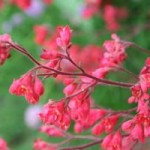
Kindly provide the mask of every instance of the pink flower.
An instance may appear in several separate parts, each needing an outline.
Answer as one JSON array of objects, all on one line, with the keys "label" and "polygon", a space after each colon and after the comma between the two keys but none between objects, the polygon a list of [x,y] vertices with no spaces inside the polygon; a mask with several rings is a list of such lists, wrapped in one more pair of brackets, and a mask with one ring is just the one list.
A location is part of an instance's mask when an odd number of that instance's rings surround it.
[{"label": "pink flower", "polygon": [[67,110],[66,109],[65,102],[63,101],[55,102],[51,100],[46,104],[44,106],[43,111],[39,114],[40,118],[45,124],[54,125],[59,128],[66,130],[70,127],[71,120]]},{"label": "pink flower", "polygon": [[64,136],[64,134],[62,130],[57,127],[53,125],[43,125],[40,129],[40,131],[45,133],[49,135],[49,136],[62,137]]},{"label": "pink flower", "polygon": [[105,131],[105,127],[103,123],[101,122],[97,124],[93,127],[92,132],[92,134],[97,135],[97,136],[101,134]]},{"label": "pink flower", "polygon": [[43,139],[38,139],[34,142],[33,149],[36,150],[56,150],[56,146],[53,144],[48,143],[42,140]]},{"label": "pink flower", "polygon": [[126,58],[127,56],[125,52],[125,48],[128,47],[120,43],[115,40],[107,40],[109,41],[105,41],[103,45],[104,51],[105,49],[103,61],[102,62],[103,66],[112,67],[120,65]]},{"label": "pink flower", "polygon": [[73,83],[68,85],[64,88],[64,90],[63,91],[66,97],[67,96],[68,96],[74,93],[77,86],[77,84]]},{"label": "pink flower", "polygon": [[[94,124],[106,114],[106,110],[102,109],[90,109],[90,111],[87,117],[88,118],[86,118],[79,122],[76,122],[75,127],[75,132],[79,133],[83,131],[84,130],[86,130],[93,126]],[[97,133],[97,130],[96,131]]]},{"label": "pink flower", "polygon": [[113,134],[110,134],[106,136],[102,142],[101,147],[102,145],[102,148],[106,149],[110,147],[111,145],[111,141],[113,137]]},{"label": "pink flower", "polygon": [[127,137],[123,137],[122,142],[122,149],[120,150],[131,150],[136,142],[137,141],[133,140],[131,136],[125,136]]},{"label": "pink flower", "polygon": [[30,103],[32,104],[36,104],[39,100],[39,97],[43,94],[44,90],[43,84],[42,83],[36,76],[31,74],[32,73],[28,73],[24,75],[20,78],[21,79],[16,80],[15,79],[10,87],[9,92],[12,94],[14,94],[18,96],[25,96],[26,100]]},{"label": "pink flower", "polygon": [[15,4],[20,8],[24,10],[26,10],[31,4],[31,0],[13,0],[14,5]]},{"label": "pink flower", "polygon": [[132,120],[127,121],[122,124],[122,130],[123,130],[128,133],[129,133],[129,136],[131,136],[133,140],[141,140],[139,141],[144,142],[145,138],[146,137],[150,136],[150,118],[148,114],[148,116],[144,114],[140,114],[136,115]]},{"label": "pink flower", "polygon": [[59,58],[61,55],[58,51],[54,50],[46,50],[44,49],[40,57],[45,60],[50,60]]},{"label": "pink flower", "polygon": [[64,26],[66,27],[59,27],[58,30],[60,36],[56,39],[57,45],[64,49],[68,47],[66,46],[69,46],[71,38],[71,35],[72,31],[69,26]]},{"label": "pink flower", "polygon": [[48,34],[48,32],[49,32],[47,27],[43,25],[36,25],[35,27],[34,25],[35,38],[36,39],[34,39],[36,43],[40,45],[44,44],[45,41]]},{"label": "pink flower", "polygon": [[6,34],[2,34],[4,35],[0,35],[0,64],[3,64],[8,57],[9,59],[11,47],[9,46],[7,42],[12,42],[10,35]]},{"label": "pink flower", "polygon": [[122,137],[119,131],[115,132],[114,134],[110,134],[106,136],[102,142],[102,145],[101,143],[102,147],[103,148],[109,150],[122,150]]},{"label": "pink flower", "polygon": [[104,8],[103,15],[103,17],[106,23],[107,28],[111,31],[117,31],[120,27],[119,20],[122,19],[126,18],[127,16],[127,10],[124,8],[118,8],[114,6],[109,4],[110,5],[106,5]]},{"label": "pink flower", "polygon": [[[85,120],[89,114],[90,108],[90,100],[91,99],[87,98],[86,99],[81,95],[78,96],[82,96],[80,98],[76,97],[75,97],[69,101],[68,108],[69,113],[71,117],[71,119],[72,119],[77,122],[81,122]],[[83,97],[83,99],[81,98]]]},{"label": "pink flower", "polygon": [[150,87],[150,73],[145,73],[147,74],[141,74],[140,77],[140,84],[143,91],[143,92],[147,92]]},{"label": "pink flower", "polygon": [[134,121],[133,120],[129,120],[125,122],[122,124],[122,130],[127,131],[125,132],[130,132],[132,129],[134,125]]},{"label": "pink flower", "polygon": [[131,86],[132,95],[128,100],[129,103],[138,102],[138,101],[142,101],[149,98],[149,95],[148,94],[143,92],[141,86],[139,84],[135,84],[132,88]]},{"label": "pink flower", "polygon": [[102,121],[98,123],[93,127],[92,132],[93,134],[98,135],[99,135],[105,131],[107,133],[111,132],[114,127],[116,124],[119,118],[119,116],[117,115],[113,115],[115,116],[110,116],[112,117],[102,119]]},{"label": "pink flower", "polygon": [[92,75],[98,78],[104,78],[108,73],[110,69],[111,68],[106,67],[102,67],[97,69],[93,72],[92,71]]},{"label": "pink flower", "polygon": [[0,139],[0,150],[9,150],[9,149],[5,140],[1,138]]},{"label": "pink flower", "polygon": [[98,12],[98,7],[96,6],[97,7],[93,6],[89,6],[91,7],[87,7],[83,8],[82,13],[83,14],[81,14],[84,19],[89,19]]},{"label": "pink flower", "polygon": [[137,139],[141,141],[142,142],[144,142],[144,138],[145,138],[144,134],[144,130],[141,124],[136,124],[132,130],[130,134],[133,138],[133,139]]}]

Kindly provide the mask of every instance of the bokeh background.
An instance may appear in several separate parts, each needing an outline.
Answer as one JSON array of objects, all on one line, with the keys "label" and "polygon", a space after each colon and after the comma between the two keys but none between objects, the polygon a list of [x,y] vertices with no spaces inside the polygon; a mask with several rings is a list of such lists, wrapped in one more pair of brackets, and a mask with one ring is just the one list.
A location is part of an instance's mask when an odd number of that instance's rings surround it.
[{"label": "bokeh background", "polygon": [[[11,35],[13,40],[27,49],[36,57],[41,53],[42,48],[35,43],[34,38],[35,37],[33,29],[35,25],[39,25],[43,24],[48,26],[53,31],[58,25],[70,25],[73,30],[73,37],[72,42],[83,46],[90,44],[102,45],[104,41],[110,39],[111,33],[116,33],[124,40],[134,42],[143,47],[150,50],[150,0],[130,0],[126,1],[122,0],[111,0],[111,3],[116,7],[124,7],[127,12],[127,16],[119,20],[120,28],[113,30],[108,29],[104,20],[101,9],[99,12],[88,18],[83,18],[82,12],[86,6],[86,2],[83,0],[54,0],[50,5],[46,4],[41,0],[33,0],[32,4],[29,8],[23,9],[20,8],[16,5],[10,4],[9,0],[7,1],[4,0],[4,4],[0,9],[0,34],[7,33]],[[33,122],[32,114],[36,112],[40,109],[41,105],[48,101],[49,98],[58,99],[63,96],[62,91],[63,87],[60,83],[56,83],[51,79],[45,80],[46,91],[39,104],[33,107],[28,104],[23,97],[18,97],[10,95],[8,91],[10,85],[15,78],[18,78],[32,67],[33,65],[27,58],[14,51],[11,55],[11,58],[2,66],[0,66],[0,136],[4,138],[8,143],[11,150],[28,150],[32,149],[33,141],[38,137],[42,137],[51,142],[59,140],[57,139],[49,138],[44,134],[37,132],[38,129],[33,125],[38,122]],[[102,86],[103,87],[97,87],[93,95],[93,97],[97,103],[107,108],[118,109],[127,109],[133,106],[126,103],[130,94],[128,90],[119,88]],[[144,60],[148,55],[140,52],[132,47],[127,50],[128,55],[128,59],[125,61],[124,66],[133,72],[137,74],[139,73],[140,69],[144,64]],[[109,75],[110,79],[121,81],[132,81],[133,79],[129,76],[123,73],[113,73]],[[83,143],[83,141],[77,141],[78,144]]]}]

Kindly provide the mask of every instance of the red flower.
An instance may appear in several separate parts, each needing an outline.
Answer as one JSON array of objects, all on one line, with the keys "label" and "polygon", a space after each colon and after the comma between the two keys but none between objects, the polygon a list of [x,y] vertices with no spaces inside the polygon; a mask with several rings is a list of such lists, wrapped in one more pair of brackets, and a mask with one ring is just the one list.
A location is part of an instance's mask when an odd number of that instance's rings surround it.
[{"label": "red flower", "polygon": [[118,131],[114,134],[110,134],[105,137],[102,143],[102,148],[109,150],[122,150],[122,137],[119,131]]},{"label": "red flower", "polygon": [[107,133],[111,132],[114,127],[116,124],[119,118],[119,116],[117,115],[115,115],[108,118],[105,118],[100,122],[93,127],[92,132],[92,133],[96,135],[100,135],[101,133],[105,131]]},{"label": "red flower", "polygon": [[18,6],[20,8],[24,10],[28,8],[31,4],[31,0],[13,0],[12,2]]},{"label": "red flower", "polygon": [[9,150],[8,146],[7,145],[7,144],[4,139],[0,138],[0,150]]},{"label": "red flower", "polygon": [[11,48],[8,44],[7,42],[11,42],[12,41],[10,35],[6,34],[4,34],[0,36],[0,64],[3,64],[8,57],[9,59],[10,54],[10,50]]},{"label": "red flower", "polygon": [[52,125],[43,125],[40,129],[40,131],[45,133],[49,135],[49,136],[62,137],[64,136],[64,134],[62,130],[57,127],[56,127]]},{"label": "red flower", "polygon": [[59,37],[56,39],[57,45],[64,49],[68,46],[69,46],[71,38],[71,35],[72,31],[69,26],[64,26],[66,27],[59,27],[58,30],[60,37]]},{"label": "red flower", "polygon": [[29,103],[34,104],[38,102],[39,98],[43,93],[44,92],[44,88],[42,82],[35,76],[30,73],[26,73],[28,74],[23,75],[20,79],[16,80],[15,79],[10,87],[9,92],[12,94],[14,94],[18,96],[25,96],[26,99]]},{"label": "red flower", "polygon": [[44,141],[41,139],[37,139],[34,143],[33,149],[36,150],[56,150],[56,146],[53,144],[48,143]]},{"label": "red flower", "polygon": [[71,120],[69,115],[66,109],[66,107],[64,101],[56,102],[50,100],[47,104],[44,105],[43,112],[42,111],[39,115],[42,121],[47,124],[54,125],[57,127],[61,128],[62,129],[67,130],[70,126]]}]

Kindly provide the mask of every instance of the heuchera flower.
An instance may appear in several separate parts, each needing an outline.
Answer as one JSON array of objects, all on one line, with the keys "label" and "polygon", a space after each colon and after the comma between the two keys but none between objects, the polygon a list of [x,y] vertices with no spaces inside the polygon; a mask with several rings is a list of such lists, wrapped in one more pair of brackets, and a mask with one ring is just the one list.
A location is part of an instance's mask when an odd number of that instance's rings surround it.
[{"label": "heuchera flower", "polygon": [[56,40],[58,46],[59,46],[63,49],[67,48],[68,45],[69,47],[71,38],[72,31],[69,26],[64,26],[66,27],[58,27],[58,30],[59,36]]},{"label": "heuchera flower", "polygon": [[58,51],[52,50],[46,50],[44,49],[40,57],[45,60],[51,60],[59,58],[61,55]]},{"label": "heuchera flower", "polygon": [[132,87],[131,88],[132,95],[128,100],[128,102],[131,103],[141,101],[145,101],[143,100],[149,99],[149,94],[143,92],[141,87],[140,84],[136,84]]},{"label": "heuchera flower", "polygon": [[89,129],[91,127],[100,119],[106,114],[106,110],[102,109],[90,109],[90,111],[87,117],[88,118],[86,118],[83,120],[79,122],[76,122],[74,129],[76,133],[80,133],[85,130]]},{"label": "heuchera flower", "polygon": [[71,120],[67,110],[66,111],[66,106],[64,101],[62,101],[56,102],[51,100],[46,104],[44,106],[43,111],[39,114],[40,118],[45,124],[54,125],[57,127],[61,129],[67,130],[70,126]]},{"label": "heuchera flower", "polygon": [[119,65],[125,60],[127,56],[125,52],[126,46],[114,40],[107,40],[109,41],[105,41],[103,45],[104,51],[105,49],[104,58],[102,62],[101,62],[103,66],[104,64],[105,68],[107,65],[107,67],[111,67]]},{"label": "heuchera flower", "polygon": [[131,136],[126,136],[122,138],[122,149],[120,150],[132,150],[133,147],[136,142],[137,141],[133,140]]},{"label": "heuchera flower", "polygon": [[145,65],[142,69],[140,73],[139,79],[140,77],[140,82],[141,88],[143,92],[147,92],[150,87],[150,58],[147,58],[146,61]]},{"label": "heuchera flower", "polygon": [[67,85],[64,89],[63,91],[65,95],[65,96],[69,96],[69,95],[73,94],[77,86],[78,85],[74,83],[70,83],[72,84]]},{"label": "heuchera flower", "polygon": [[83,9],[82,13],[82,17],[85,19],[89,19],[94,15],[99,12],[99,8],[102,1],[103,0],[85,0],[85,7]]},{"label": "heuchera flower", "polygon": [[115,132],[114,134],[110,134],[106,136],[102,142],[101,146],[103,146],[101,147],[107,150],[122,150],[122,137],[119,131]]},{"label": "heuchera flower", "polygon": [[9,150],[9,149],[5,140],[1,138],[0,139],[0,150]]},{"label": "heuchera flower", "polygon": [[9,46],[7,42],[11,42],[12,41],[10,35],[6,34],[2,34],[4,35],[0,35],[0,65],[4,63],[7,58],[9,58],[10,54],[11,47]]},{"label": "heuchera flower", "polygon": [[84,19],[89,19],[98,12],[98,7],[96,6],[97,7],[93,6],[89,6],[91,7],[85,7],[82,12],[82,14],[81,14]]},{"label": "heuchera flower", "polygon": [[15,79],[10,87],[9,92],[12,94],[14,94],[18,96],[25,96],[25,97],[28,102],[32,104],[36,104],[39,100],[39,97],[43,94],[44,90],[43,84],[42,83],[38,78],[37,76],[30,74],[32,73],[28,73],[24,75],[19,79],[16,80]]},{"label": "heuchera flower", "polygon": [[90,110],[90,98],[88,97],[89,98],[85,98],[80,95],[82,97],[78,98],[80,97],[75,97],[70,100],[68,104],[68,110],[72,120],[76,121],[77,122],[81,122],[86,119],[89,114]]},{"label": "heuchera flower", "polygon": [[122,130],[123,130],[128,133],[129,133],[129,136],[131,136],[133,140],[138,140],[142,142],[144,142],[145,138],[150,136],[150,118],[148,114],[148,116],[144,114],[138,114],[131,120],[129,120],[123,123],[122,126]]},{"label": "heuchera flower", "polygon": [[43,45],[45,41],[49,31],[47,27],[43,25],[36,25],[35,27],[34,25],[35,38],[36,39],[34,39],[37,44],[42,45]]},{"label": "heuchera flower", "polygon": [[12,3],[18,6],[20,9],[25,10],[28,8],[29,8],[29,7],[31,4],[31,0],[12,0]]},{"label": "heuchera flower", "polygon": [[48,143],[42,140],[43,139],[38,139],[34,142],[33,149],[36,150],[56,150],[56,146],[53,144]]},{"label": "heuchera flower", "polygon": [[40,132],[43,132],[50,136],[61,137],[65,136],[64,135],[63,131],[57,127],[53,125],[42,125],[40,129]]},{"label": "heuchera flower", "polygon": [[126,18],[127,16],[127,10],[124,8],[118,8],[112,5],[106,5],[104,8],[103,15],[102,13],[104,20],[105,20],[107,29],[111,31],[115,31],[119,29],[120,27],[119,20],[122,19]]},{"label": "heuchera flower", "polygon": [[93,127],[92,132],[94,135],[99,135],[105,131],[107,133],[111,132],[114,127],[116,124],[119,118],[119,116],[117,115],[115,115],[108,118],[105,118],[98,123]]}]

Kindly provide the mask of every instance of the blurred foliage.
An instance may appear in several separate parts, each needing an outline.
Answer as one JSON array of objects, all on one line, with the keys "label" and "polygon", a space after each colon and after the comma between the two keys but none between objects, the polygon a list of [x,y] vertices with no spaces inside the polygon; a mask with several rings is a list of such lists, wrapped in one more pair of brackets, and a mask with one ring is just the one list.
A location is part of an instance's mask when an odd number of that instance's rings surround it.
[{"label": "blurred foliage", "polygon": [[[73,30],[74,35],[73,42],[81,45],[94,44],[102,45],[105,40],[110,39],[111,33],[106,29],[103,21],[100,16],[95,16],[88,20],[83,20],[80,16],[80,12],[82,8],[83,2],[82,0],[63,0],[63,2],[60,0],[54,0],[53,4],[46,7],[44,11],[41,15],[37,17],[33,17],[29,16],[21,10],[14,6],[6,5],[0,12],[0,32],[1,34],[5,32],[10,33],[14,41],[15,41],[30,51],[34,56],[38,58],[42,48],[38,47],[34,42],[33,26],[37,24],[46,24],[50,26],[52,30],[55,29],[56,26],[69,24]],[[24,99],[25,98],[10,95],[8,91],[10,85],[14,78],[18,78],[34,65],[25,57],[19,54],[14,51],[11,58],[2,66],[0,66],[0,86],[1,84],[0,93],[0,136],[4,137],[9,144],[12,150],[28,150],[32,149],[33,140],[39,136],[43,136],[46,140],[48,137],[44,135],[30,129],[25,125],[24,120],[24,113],[28,105]],[[126,20],[122,21],[122,28],[116,33],[123,39],[128,41],[132,41],[145,48],[150,50],[150,33],[148,25],[150,26],[150,10],[149,8],[150,4],[150,0],[130,0],[126,1],[114,0],[114,3],[119,6],[123,6],[127,8],[129,16]],[[97,103],[107,108],[118,109],[126,109],[130,107],[127,102],[127,100],[130,94],[129,90],[115,87],[98,86],[93,94],[93,96]],[[128,59],[124,64],[125,67],[137,74],[139,73],[140,68],[144,65],[144,61],[147,56],[146,54],[143,54],[135,49],[129,48],[127,51],[128,55]],[[62,91],[63,88],[62,85],[56,84],[52,79],[48,80],[45,80],[46,91],[44,95],[41,100],[41,103],[45,103],[50,98],[58,99],[63,96]],[[115,80],[131,81],[130,76],[126,76],[125,74],[114,73],[109,75],[108,74],[108,78]],[[17,16],[23,21],[19,24],[15,24],[10,30],[10,26],[13,20]],[[71,143],[73,144],[79,143],[83,144],[83,141],[79,141]],[[50,142],[54,139],[49,139]],[[95,149],[98,147],[92,147]]]}]

